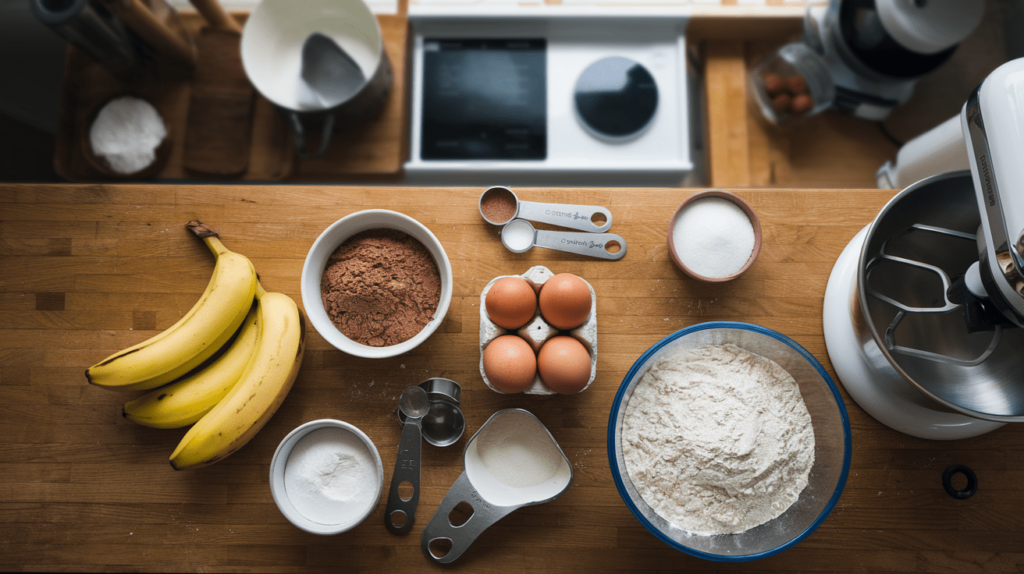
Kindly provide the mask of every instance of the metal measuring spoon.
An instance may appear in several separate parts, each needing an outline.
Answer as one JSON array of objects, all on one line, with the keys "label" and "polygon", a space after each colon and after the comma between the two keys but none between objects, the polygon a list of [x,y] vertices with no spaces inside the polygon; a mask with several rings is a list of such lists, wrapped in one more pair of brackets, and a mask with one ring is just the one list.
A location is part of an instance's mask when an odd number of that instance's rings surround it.
[{"label": "metal measuring spoon", "polygon": [[[609,210],[603,207],[563,204],[541,203],[524,201],[519,200],[512,190],[503,186],[495,186],[483,191],[478,202],[481,215],[485,220],[494,225],[502,225],[516,218],[525,219],[593,233],[606,231],[612,226],[612,215]],[[503,221],[496,221],[488,218],[484,211],[484,205],[485,199],[497,200],[515,206],[515,212]],[[604,224],[598,225],[593,222],[593,217],[599,214],[603,215],[606,220]]]},{"label": "metal measuring spoon", "polygon": [[[417,385],[427,392],[430,404],[428,412],[422,419],[421,432],[424,439],[433,446],[440,447],[450,446],[459,440],[465,431],[465,417],[458,405],[461,394],[461,388],[459,384],[449,379],[441,378],[431,378]],[[396,409],[399,421],[404,424],[405,418],[400,409]]]},{"label": "metal measuring spoon", "polygon": [[[391,533],[400,534],[407,533],[412,527],[418,502],[420,486],[421,440],[421,422],[430,407],[426,391],[422,387],[414,386],[406,389],[399,398],[399,408],[406,418],[400,440],[398,453],[389,492],[385,515],[385,525]],[[405,500],[399,495],[399,486],[406,481],[411,483],[413,491],[409,499]],[[395,523],[396,514],[398,518],[405,517],[405,522],[399,525]]]},{"label": "metal measuring spoon", "polygon": [[[536,230],[527,220],[516,219],[505,225],[501,232],[501,240],[505,247],[515,253],[524,253],[535,246],[598,258],[612,260],[618,260],[625,256],[627,249],[626,241],[619,235],[608,233],[588,233]],[[621,249],[617,252],[608,251],[608,245],[613,242],[617,243]]]}]

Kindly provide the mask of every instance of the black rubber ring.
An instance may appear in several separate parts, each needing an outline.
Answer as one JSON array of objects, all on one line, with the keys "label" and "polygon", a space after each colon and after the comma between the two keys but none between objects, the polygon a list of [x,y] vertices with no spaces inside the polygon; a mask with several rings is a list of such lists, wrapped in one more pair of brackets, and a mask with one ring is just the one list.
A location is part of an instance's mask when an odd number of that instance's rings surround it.
[{"label": "black rubber ring", "polygon": [[[976,493],[978,488],[978,482],[976,474],[969,467],[962,465],[954,465],[949,467],[943,472],[942,479],[942,483],[945,490],[951,497],[960,500],[968,499]],[[954,488],[951,482],[952,477],[957,474],[963,474],[967,480],[966,488],[961,490]]]}]

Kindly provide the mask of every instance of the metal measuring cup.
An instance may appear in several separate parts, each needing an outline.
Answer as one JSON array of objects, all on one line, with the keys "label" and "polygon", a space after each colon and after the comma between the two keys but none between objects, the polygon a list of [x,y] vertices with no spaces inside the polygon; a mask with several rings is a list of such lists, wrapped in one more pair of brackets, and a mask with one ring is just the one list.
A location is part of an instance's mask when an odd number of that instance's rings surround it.
[{"label": "metal measuring cup", "polygon": [[[502,244],[513,253],[523,253],[537,246],[555,250],[609,260],[619,260],[625,256],[627,249],[626,242],[621,236],[610,233],[586,233],[537,230],[527,220],[515,219],[503,227],[501,234]],[[607,250],[613,243],[617,243],[620,249],[615,252]]]},{"label": "metal measuring cup", "polygon": [[[519,200],[512,190],[503,186],[494,186],[486,190],[481,194],[478,205],[482,218],[494,225],[503,225],[517,218],[590,232],[604,232],[612,226],[612,213],[605,207],[531,202]],[[514,205],[514,212],[502,221],[496,221],[488,218],[484,211],[484,203],[486,199],[499,200],[510,206]],[[598,225],[593,222],[593,217],[599,214],[606,218],[605,224]]]},{"label": "metal measuring cup", "polygon": [[[456,443],[465,431],[465,418],[458,405],[461,395],[461,387],[451,379],[433,378],[404,390],[399,400],[398,417],[403,426],[403,430],[391,484],[384,518],[387,529],[396,535],[410,532],[414,522],[420,487],[421,451],[421,438],[434,446],[443,447]],[[398,486],[407,481],[412,485],[413,491],[409,499],[402,499]]]},{"label": "metal measuring cup", "polygon": [[[573,476],[572,466],[546,427],[532,414],[522,409],[507,409],[495,413],[467,443],[463,456],[465,471],[453,485],[424,529],[421,539],[421,548],[430,559],[440,563],[450,563],[460,557],[483,531],[518,508],[548,502],[563,495],[572,484]],[[521,468],[512,468],[513,453],[524,449],[543,450],[549,458],[555,459],[548,476],[510,476]],[[473,508],[470,516],[456,526],[452,518],[453,510],[463,502]],[[436,555],[430,545],[439,541],[449,542],[451,547],[444,555]],[[511,458],[502,464],[503,448]]]}]

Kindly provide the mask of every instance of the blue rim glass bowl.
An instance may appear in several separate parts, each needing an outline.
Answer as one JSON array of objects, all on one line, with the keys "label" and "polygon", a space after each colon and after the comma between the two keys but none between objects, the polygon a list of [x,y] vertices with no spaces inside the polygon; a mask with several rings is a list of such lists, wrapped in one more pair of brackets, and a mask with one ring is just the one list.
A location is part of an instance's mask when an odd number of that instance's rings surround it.
[{"label": "blue rim glass bowl", "polygon": [[[629,370],[614,399],[608,425],[608,451],[611,471],[618,491],[629,509],[647,530],[672,547],[691,555],[712,561],[739,562],[765,558],[791,547],[812,533],[829,515],[842,493],[849,471],[852,441],[848,415],[837,387],[817,360],[801,346],[786,336],[766,328],[746,323],[718,321],[698,324],[679,331],[663,339],[646,351]],[[622,452],[621,429],[626,407],[636,385],[652,365],[667,353],[710,345],[731,344],[776,362],[794,377],[811,417],[815,439],[815,460],[806,487],[796,502],[779,517],[742,533],[708,536],[692,534],[669,523],[645,503],[630,480]]]}]

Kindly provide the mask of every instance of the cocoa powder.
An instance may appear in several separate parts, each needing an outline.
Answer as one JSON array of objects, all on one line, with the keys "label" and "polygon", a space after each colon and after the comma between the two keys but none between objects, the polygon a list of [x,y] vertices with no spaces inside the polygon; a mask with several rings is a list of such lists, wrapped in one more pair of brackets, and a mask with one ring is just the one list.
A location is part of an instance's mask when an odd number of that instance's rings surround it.
[{"label": "cocoa powder", "polygon": [[515,215],[517,208],[516,202],[514,198],[508,194],[492,190],[483,199],[480,206],[482,212],[486,219],[495,223],[504,223],[508,221]]},{"label": "cocoa powder", "polygon": [[329,258],[321,279],[321,293],[324,306],[332,322],[345,336],[359,343],[375,347],[391,346],[409,340],[422,330],[433,317],[440,301],[440,275],[437,264],[426,248],[416,239],[401,231],[385,229],[363,231],[346,240]]}]

